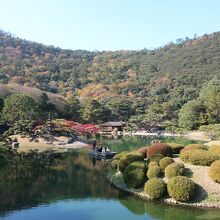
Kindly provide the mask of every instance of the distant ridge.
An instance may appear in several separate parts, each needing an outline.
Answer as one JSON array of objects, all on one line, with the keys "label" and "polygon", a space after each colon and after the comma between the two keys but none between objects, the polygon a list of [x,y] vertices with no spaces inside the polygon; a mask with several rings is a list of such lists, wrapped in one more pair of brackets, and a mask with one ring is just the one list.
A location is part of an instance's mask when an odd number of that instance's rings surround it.
[{"label": "distant ridge", "polygon": [[[90,97],[100,100],[108,99],[112,97],[143,98],[151,97],[155,93],[165,92],[169,98],[174,96],[175,91],[181,87],[183,91],[191,93],[193,97],[197,96],[201,88],[211,80],[216,79],[220,77],[220,32],[215,33],[191,39],[178,39],[176,43],[170,43],[164,46],[154,50],[126,51],[127,50],[113,51],[92,52],[84,50],[64,50],[60,48],[45,45],[25,40],[13,36],[0,30],[0,83],[5,84],[15,83],[29,87],[35,87],[48,92],[61,94],[63,97],[69,92],[73,92],[81,98]],[[160,92],[156,91],[161,88]]]}]

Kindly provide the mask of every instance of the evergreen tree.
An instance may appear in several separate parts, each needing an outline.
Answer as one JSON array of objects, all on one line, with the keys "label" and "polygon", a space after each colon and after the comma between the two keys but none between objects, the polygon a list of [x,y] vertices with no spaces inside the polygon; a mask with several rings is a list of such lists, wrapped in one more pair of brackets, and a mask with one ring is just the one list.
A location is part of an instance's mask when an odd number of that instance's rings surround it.
[{"label": "evergreen tree", "polygon": [[12,126],[17,122],[23,120],[29,120],[33,121],[34,120],[36,121],[40,119],[40,112],[41,114],[39,107],[35,102],[33,98],[30,97],[23,94],[13,94],[4,100],[4,106],[1,113],[2,118],[7,125]]},{"label": "evergreen tree", "polygon": [[94,100],[86,100],[83,106],[82,113],[82,119],[86,122],[97,124],[98,123],[103,123],[101,122],[107,121],[111,114],[111,111],[99,103],[98,101]]}]

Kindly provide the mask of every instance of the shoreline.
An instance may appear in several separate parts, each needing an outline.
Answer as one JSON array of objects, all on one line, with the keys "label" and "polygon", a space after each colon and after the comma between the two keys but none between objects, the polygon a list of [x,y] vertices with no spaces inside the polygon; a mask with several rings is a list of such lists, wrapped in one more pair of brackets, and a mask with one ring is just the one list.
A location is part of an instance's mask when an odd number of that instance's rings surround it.
[{"label": "shoreline", "polygon": [[48,151],[54,151],[62,153],[66,152],[71,149],[75,150],[83,148],[88,147],[88,144],[85,143],[80,141],[76,141],[72,143],[68,144],[66,143],[67,139],[67,138],[63,136],[57,137],[54,138],[53,142],[49,142],[44,139],[40,138],[38,138],[36,142],[36,140],[31,140],[31,139],[27,137],[23,137],[20,135],[14,135],[10,137],[13,138],[17,138],[19,145],[18,149],[17,150],[20,154],[21,152],[25,153],[32,150],[35,151],[41,152]]},{"label": "shoreline", "polygon": [[[123,180],[123,178],[120,172],[120,171],[113,173],[112,172],[109,172],[108,177],[109,182],[116,188],[125,192],[129,193],[142,199],[146,201],[155,201],[142,191],[139,190],[141,189],[131,189],[127,187]],[[207,202],[201,203],[203,202],[191,202],[187,203],[176,201],[175,199],[171,198],[162,198],[164,199],[155,200],[164,203],[168,205],[172,205],[190,207],[199,208],[203,208],[220,209],[220,203],[215,203]]]},{"label": "shoreline", "polygon": [[207,137],[205,132],[201,131],[192,131],[188,132],[185,134],[176,133],[162,132],[158,136],[158,133],[154,132],[155,133],[151,133],[144,131],[138,131],[136,132],[123,132],[122,135],[124,136],[128,135],[129,136],[149,136],[166,137],[179,137],[186,138],[191,140],[200,141],[208,142],[213,141],[208,137]]}]

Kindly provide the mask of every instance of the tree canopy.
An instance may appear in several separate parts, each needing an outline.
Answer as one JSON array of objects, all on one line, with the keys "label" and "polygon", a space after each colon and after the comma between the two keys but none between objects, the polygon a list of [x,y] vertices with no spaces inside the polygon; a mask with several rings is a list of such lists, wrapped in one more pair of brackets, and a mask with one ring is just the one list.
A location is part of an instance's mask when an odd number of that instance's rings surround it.
[{"label": "tree canopy", "polygon": [[17,122],[23,120],[40,120],[40,114],[41,114],[40,110],[38,106],[32,98],[23,94],[15,94],[10,96],[4,100],[4,106],[1,112],[1,116],[3,120],[4,121],[9,125],[11,126]]}]

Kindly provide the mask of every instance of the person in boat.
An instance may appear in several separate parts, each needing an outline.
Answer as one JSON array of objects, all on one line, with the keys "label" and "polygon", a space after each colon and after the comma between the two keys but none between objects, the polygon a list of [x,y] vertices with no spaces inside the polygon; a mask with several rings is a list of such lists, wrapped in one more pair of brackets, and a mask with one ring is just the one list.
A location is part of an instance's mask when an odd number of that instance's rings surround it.
[{"label": "person in boat", "polygon": [[102,152],[103,147],[101,146],[97,148],[98,153],[99,152]]},{"label": "person in boat", "polygon": [[106,151],[106,152],[110,152],[110,150],[107,146]]},{"label": "person in boat", "polygon": [[94,152],[96,149],[96,145],[97,143],[95,139],[94,139],[92,143],[93,149]]},{"label": "person in boat", "polygon": [[102,147],[102,153],[105,154],[106,152],[105,147]]}]

